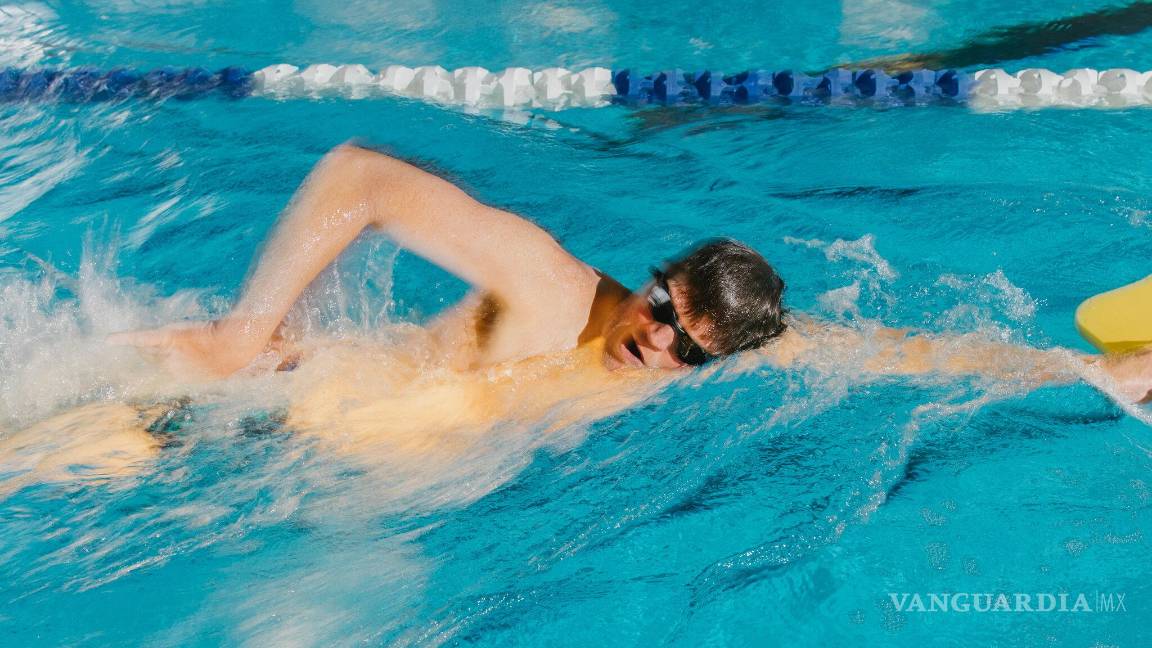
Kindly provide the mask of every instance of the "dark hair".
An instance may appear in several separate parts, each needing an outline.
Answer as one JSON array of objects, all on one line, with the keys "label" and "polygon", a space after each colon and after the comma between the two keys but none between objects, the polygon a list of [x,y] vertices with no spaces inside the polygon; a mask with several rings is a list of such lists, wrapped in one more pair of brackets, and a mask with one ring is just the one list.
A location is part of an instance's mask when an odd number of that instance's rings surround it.
[{"label": "dark hair", "polygon": [[781,302],[785,284],[772,267],[759,253],[742,243],[728,239],[713,239],[700,244],[682,256],[669,262],[667,268],[668,277],[679,284],[684,295],[683,314],[691,320],[706,318],[711,325],[709,347],[720,356],[758,347],[783,333],[786,328],[783,318],[786,312]]}]

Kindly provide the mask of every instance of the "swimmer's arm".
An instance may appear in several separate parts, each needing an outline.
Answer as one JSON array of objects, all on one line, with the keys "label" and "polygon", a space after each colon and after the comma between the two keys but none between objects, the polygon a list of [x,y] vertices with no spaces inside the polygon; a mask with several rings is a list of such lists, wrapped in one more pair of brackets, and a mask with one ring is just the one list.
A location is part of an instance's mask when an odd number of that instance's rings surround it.
[{"label": "swimmer's arm", "polygon": [[1119,395],[1133,402],[1146,403],[1152,400],[1152,348],[1121,354],[1086,355],[1065,349],[1038,349],[1021,345],[991,341],[970,334],[949,337],[920,334],[910,335],[907,330],[881,329],[877,336],[887,336],[894,344],[878,346],[878,352],[867,361],[866,368],[883,374],[909,374],[934,373],[964,375],[981,375],[1030,387],[1051,384],[1070,383],[1084,378],[1101,389],[1106,384]]},{"label": "swimmer's arm", "polygon": [[379,230],[400,245],[468,282],[511,303],[534,296],[548,275],[586,269],[541,228],[516,215],[480,203],[449,182],[401,160],[356,146],[342,145],[328,155],[305,182],[273,236],[230,318],[258,324],[259,337],[266,339],[310,282],[368,226]]},{"label": "swimmer's arm", "polygon": [[840,326],[808,322],[801,332],[791,328],[778,340],[768,345],[747,361],[749,369],[764,363],[779,367],[808,363],[826,362],[837,369],[855,370],[875,375],[980,375],[1029,387],[1051,384],[1069,383],[1095,375],[1103,377],[1123,396],[1134,402],[1145,403],[1152,401],[1152,347],[1124,354],[1088,355],[1065,349],[1042,349],[991,340],[972,334],[938,335],[886,327],[865,331]]},{"label": "swimmer's arm", "polygon": [[185,326],[125,335],[111,341],[161,349],[167,363],[216,377],[229,375],[248,364],[266,345],[297,299],[314,279],[366,228],[377,228],[401,245],[513,306],[528,302],[568,275],[591,272],[538,226],[513,214],[481,204],[450,183],[398,159],[345,144],[328,153],[307,178],[284,213],[259,258],[236,305],[225,317],[207,325]]},{"label": "swimmer's arm", "polygon": [[778,367],[825,361],[841,369],[855,367],[863,373],[886,375],[947,374],[956,375],[984,375],[1005,379],[1016,378],[1037,383],[1074,380],[1070,359],[1088,364],[1089,358],[1062,351],[1044,350],[1012,344],[992,341],[973,335],[941,336],[904,329],[882,327],[865,331],[831,324],[808,322],[798,330],[790,327],[783,336],[759,351],[760,360]]},{"label": "swimmer's arm", "polygon": [[908,329],[881,328],[870,334],[862,343],[866,351],[864,369],[875,373],[891,375],[908,375],[932,373],[958,375],[981,375],[1003,380],[1015,380],[1038,384],[1056,382],[1070,382],[1077,376],[1072,372],[1073,363],[1085,363],[1084,357],[1066,351],[1038,349],[1026,346],[989,340],[973,334],[945,336],[913,332]]}]

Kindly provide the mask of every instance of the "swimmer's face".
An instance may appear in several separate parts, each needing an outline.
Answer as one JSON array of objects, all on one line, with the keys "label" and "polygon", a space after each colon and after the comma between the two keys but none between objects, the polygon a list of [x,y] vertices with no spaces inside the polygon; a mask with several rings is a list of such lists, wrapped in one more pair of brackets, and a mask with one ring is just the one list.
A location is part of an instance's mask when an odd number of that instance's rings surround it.
[{"label": "swimmer's face", "polygon": [[[627,367],[657,369],[678,369],[687,366],[678,353],[678,335],[673,326],[659,321],[655,318],[649,296],[654,282],[650,283],[632,294],[619,305],[605,333],[604,363],[608,369],[614,370]],[[708,323],[704,321],[694,321],[680,315],[679,323],[691,339],[699,343],[705,351],[709,351]],[[684,296],[680,286],[674,278],[668,278],[667,285],[673,308],[678,315],[688,311],[683,306]]]}]

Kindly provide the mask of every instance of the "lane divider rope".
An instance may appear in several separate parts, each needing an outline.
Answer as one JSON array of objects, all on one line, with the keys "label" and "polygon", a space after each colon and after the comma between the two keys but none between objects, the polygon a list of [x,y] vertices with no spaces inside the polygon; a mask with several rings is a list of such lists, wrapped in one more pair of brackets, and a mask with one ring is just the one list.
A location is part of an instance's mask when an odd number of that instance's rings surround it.
[{"label": "lane divider rope", "polygon": [[677,69],[648,74],[598,67],[575,71],[560,68],[532,69],[513,67],[494,72],[475,66],[450,71],[438,66],[410,67],[391,65],[375,73],[361,65],[313,65],[303,68],[280,63],[253,72],[233,66],[215,72],[202,68],[163,68],[152,70],[78,68],[25,70],[13,68],[0,69],[0,101],[56,101],[77,103],[139,98],[194,98],[215,94],[236,98],[259,96],[281,99],[341,97],[354,99],[396,95],[445,104],[487,109],[508,108],[542,108],[552,110],[613,105],[751,103],[909,106],[939,104],[966,104],[978,109],[1152,106],[1152,73],[1123,68],[1100,71],[1083,67],[1061,73],[1039,68],[1024,69],[1014,74],[998,68],[969,72],[957,70],[919,70],[890,75],[880,70],[837,69],[813,75],[790,71],[755,70],[728,75],[715,71],[689,72]]}]

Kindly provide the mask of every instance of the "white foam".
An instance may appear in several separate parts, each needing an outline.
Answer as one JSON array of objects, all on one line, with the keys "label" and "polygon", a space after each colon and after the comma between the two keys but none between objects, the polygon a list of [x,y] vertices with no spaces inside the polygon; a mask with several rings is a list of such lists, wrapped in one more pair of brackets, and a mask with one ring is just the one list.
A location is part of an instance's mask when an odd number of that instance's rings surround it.
[{"label": "white foam", "polygon": [[[108,333],[199,314],[194,293],[184,292],[157,301],[145,289],[136,294],[113,278],[112,256],[94,251],[91,242],[86,245],[78,276],[68,276],[43,261],[36,280],[11,272],[0,275],[0,338],[7,342],[0,347],[0,407],[0,423],[36,420],[64,406],[91,400],[131,397],[154,390],[168,379],[133,350],[107,346],[103,340]],[[69,294],[61,299],[57,293]]]},{"label": "white foam", "polygon": [[867,303],[878,299],[884,306],[889,306],[896,301],[890,290],[890,284],[898,278],[899,274],[892,266],[875,248],[875,237],[871,234],[867,234],[856,240],[837,239],[829,242],[818,239],[801,239],[788,236],[783,239],[785,243],[821,251],[828,261],[846,266],[841,275],[851,282],[847,285],[835,288],[819,296],[817,300],[826,316],[838,318],[860,319],[862,315],[860,304],[863,298]]},{"label": "white foam", "polygon": [[817,239],[800,239],[788,236],[783,239],[785,243],[821,250],[829,261],[836,262],[846,260],[862,263],[874,272],[878,278],[887,281],[892,281],[899,276],[886,259],[879,254],[875,247],[875,238],[873,234],[866,234],[855,240],[836,239],[830,243]]},{"label": "white foam", "polygon": [[860,292],[860,281],[856,281],[846,286],[830,290],[817,296],[817,301],[822,311],[838,318],[857,319],[862,317],[859,306]]},{"label": "white foam", "polygon": [[938,319],[938,325],[950,329],[968,330],[976,328],[996,328],[994,313],[1001,313],[1017,324],[1029,324],[1033,322],[1039,303],[1024,290],[1010,281],[1001,269],[987,275],[979,276],[941,275],[936,284],[957,291],[961,303],[947,311]]}]

